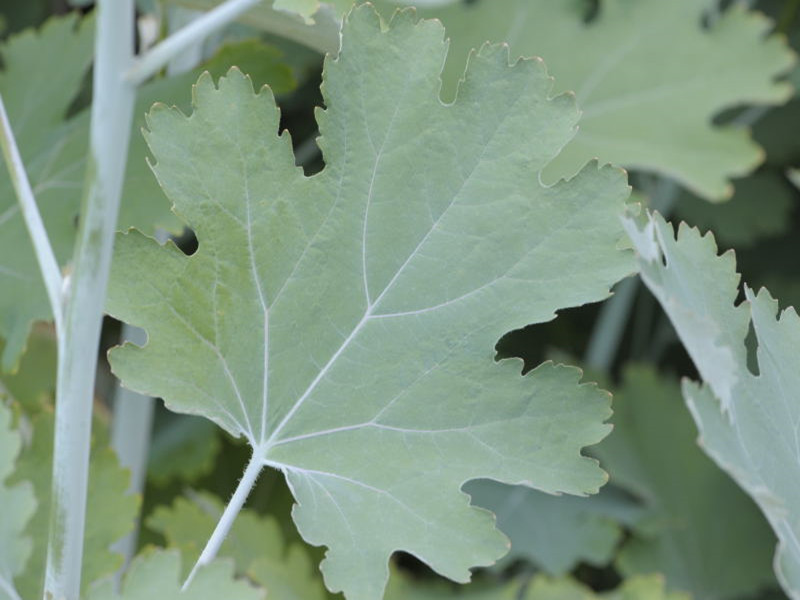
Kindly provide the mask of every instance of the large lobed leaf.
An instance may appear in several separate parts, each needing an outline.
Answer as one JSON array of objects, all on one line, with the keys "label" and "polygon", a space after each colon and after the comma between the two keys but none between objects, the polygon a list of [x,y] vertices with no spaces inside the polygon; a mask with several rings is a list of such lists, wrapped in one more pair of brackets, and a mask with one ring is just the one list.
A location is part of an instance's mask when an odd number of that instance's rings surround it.
[{"label": "large lobed leaf", "polygon": [[[800,370],[797,363],[797,349],[800,345],[800,321],[792,307],[778,315],[778,304],[763,288],[757,295],[745,287],[745,301],[735,307],[739,279],[732,252],[719,256],[712,235],[700,236],[699,231],[681,225],[676,240],[672,228],[658,215],[647,217],[643,226],[629,219],[628,226],[639,254],[643,279],[665,309],[705,382],[702,387],[688,381],[684,383],[683,393],[700,431],[702,447],[757,503],[768,519],[779,540],[774,568],[782,585],[791,598],[800,598],[800,520],[797,507],[800,503],[800,436],[800,405],[795,391],[800,387]],[[757,375],[750,371],[745,341],[751,327],[757,347]]]},{"label": "large lobed leaf", "polygon": [[[582,112],[579,134],[544,172],[548,180],[571,174],[592,157],[672,177],[699,195],[711,200],[724,198],[733,192],[727,179],[747,173],[763,159],[763,154],[744,128],[715,125],[711,120],[723,109],[750,103],[782,103],[793,93],[789,83],[775,83],[775,78],[789,70],[795,60],[785,41],[777,36],[764,39],[771,23],[761,15],[746,10],[742,3],[734,3],[707,29],[702,22],[710,0],[601,0],[596,16],[586,23],[587,3],[579,1],[525,0],[477,0],[419,12],[424,16],[441,18],[451,39],[451,50],[444,74],[445,89],[451,93],[462,73],[466,53],[489,40],[509,43],[513,56],[542,56],[561,88],[574,90]],[[392,14],[394,3],[380,0],[384,15]]]},{"label": "large lobed leaf", "polygon": [[441,25],[431,20],[414,24],[413,12],[401,12],[384,31],[372,7],[357,8],[345,23],[341,57],[326,64],[323,88],[326,110],[317,112],[326,169],[308,179],[295,167],[288,135],[274,136],[280,118],[269,90],[254,94],[249,80],[234,69],[215,87],[208,76],[198,80],[192,117],[157,105],[149,115],[148,142],[157,162],[154,170],[177,212],[196,232],[200,247],[190,258],[134,232],[120,238],[109,299],[110,313],[149,332],[145,348],[128,345],[111,353],[113,369],[126,386],[164,399],[173,410],[205,415],[253,446],[255,462],[283,470],[298,502],[292,515],[306,541],[330,548],[322,567],[328,587],[354,600],[379,599],[388,575],[387,559],[396,549],[411,552],[451,579],[467,581],[470,566],[490,564],[508,549],[489,512],[471,507],[460,485],[478,476],[527,485],[552,493],[591,494],[604,482],[604,474],[579,451],[607,433],[608,396],[592,386],[579,386],[580,371],[547,363],[522,378],[516,361],[493,362],[493,345],[508,329],[552,319],[558,309],[607,297],[609,285],[630,271],[630,255],[617,249],[626,185],[621,171],[590,165],[572,180],[547,188],[537,175],[573,135],[577,113],[571,96],[549,97],[551,83],[540,60],[509,65],[505,49],[488,46],[474,58],[456,104],[446,106],[438,100],[439,72],[446,52]]}]

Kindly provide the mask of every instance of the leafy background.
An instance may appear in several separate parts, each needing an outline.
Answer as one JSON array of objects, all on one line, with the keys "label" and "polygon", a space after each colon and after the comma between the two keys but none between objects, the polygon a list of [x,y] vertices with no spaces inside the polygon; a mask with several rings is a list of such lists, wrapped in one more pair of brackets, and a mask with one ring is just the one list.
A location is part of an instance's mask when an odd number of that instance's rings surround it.
[{"label": "leafy background", "polygon": [[[735,248],[738,269],[754,291],[765,284],[783,307],[795,304],[800,292],[797,270],[797,191],[787,174],[800,163],[794,63],[800,25],[799,4],[791,0],[742,3],[688,0],[674,2],[475,0],[436,3],[419,9],[423,16],[441,18],[452,41],[443,76],[442,98],[451,99],[470,50],[488,40],[509,42],[511,56],[542,56],[558,90],[574,90],[583,115],[579,134],[543,175],[549,182],[574,172],[595,155],[628,168],[636,199],[714,235],[720,250]],[[466,485],[475,503],[493,510],[513,545],[510,554],[493,567],[476,571],[473,583],[461,587],[440,579],[411,555],[395,555],[386,598],[671,598],[768,599],[784,597],[772,569],[776,538],[755,503],[696,445],[697,429],[681,397],[679,378],[699,376],[657,300],[638,286],[619,347],[605,368],[585,375],[613,392],[614,432],[591,449],[611,478],[600,494],[586,498],[558,496],[482,480]],[[65,3],[34,1],[3,4],[3,71],[0,82],[59,259],[66,265],[74,235],[85,156],[91,56],[91,6],[83,6],[80,17]],[[27,540],[7,559],[0,550],[0,579],[13,579],[24,598],[40,596],[46,520],[55,351],[45,298],[7,180],[0,181],[0,337],[2,341],[2,451],[0,505],[13,493],[19,513],[11,523],[27,523]],[[164,582],[164,597],[174,595],[241,475],[250,450],[205,420],[158,409],[142,508],[141,554],[130,570],[120,597],[141,597],[148,581]],[[349,8],[349,1],[316,12],[319,3],[287,0],[263,5],[204,45],[201,62],[182,74],[157,77],[140,92],[136,133],[147,109],[156,99],[189,110],[191,85],[206,68],[216,79],[234,64],[274,90],[300,166],[310,175],[322,169],[313,108],[320,104],[321,54],[263,31],[260,24],[277,7],[290,19],[315,21],[320,47],[327,43],[326,23]],[[264,472],[222,553],[226,558],[190,591],[199,597],[261,597],[262,591],[231,577],[246,578],[279,599],[329,598],[317,569],[323,551],[302,541],[289,517],[293,499],[279,472]],[[91,511],[85,583],[113,574],[121,559],[107,551],[108,544],[131,530],[140,500],[123,496],[128,482],[108,446],[109,409],[114,376],[104,371],[98,384],[92,475],[101,511]],[[510,332],[498,344],[499,357],[522,357],[528,370],[548,358],[580,366],[602,308],[592,305],[560,311],[556,321]],[[134,134],[120,226],[174,233],[181,251],[193,253],[198,242],[174,215],[146,164],[144,138]],[[213,1],[140,2],[141,17],[167,20],[176,7],[203,9]],[[0,549],[9,548],[20,532],[0,526]],[[108,320],[103,349],[117,342],[120,326]],[[87,593],[89,598],[117,597],[107,582]],[[398,3],[377,1],[380,13],[388,17]],[[705,388],[688,388],[701,407]],[[26,120],[34,98],[39,119]],[[731,275],[726,294],[736,297]]]}]

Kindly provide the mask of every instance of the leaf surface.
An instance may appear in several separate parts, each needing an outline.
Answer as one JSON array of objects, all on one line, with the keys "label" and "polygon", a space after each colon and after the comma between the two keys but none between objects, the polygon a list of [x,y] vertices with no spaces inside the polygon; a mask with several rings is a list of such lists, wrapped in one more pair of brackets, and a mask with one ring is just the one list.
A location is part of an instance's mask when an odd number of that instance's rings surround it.
[{"label": "leaf surface", "polygon": [[135,558],[123,580],[120,592],[115,592],[113,582],[109,580],[92,587],[87,596],[87,600],[150,600],[154,597],[163,600],[264,600],[265,596],[263,590],[257,589],[244,581],[233,580],[233,566],[231,561],[216,561],[200,570],[186,591],[182,592],[180,579],[181,563],[180,554],[174,550],[169,551],[149,551]]},{"label": "leaf surface", "polygon": [[618,250],[619,218],[627,190],[622,172],[590,165],[573,180],[546,188],[536,176],[573,134],[577,113],[570,96],[549,97],[551,83],[540,60],[510,65],[502,47],[486,48],[473,62],[457,103],[447,106],[438,100],[439,72],[446,53],[441,24],[428,20],[415,25],[411,11],[400,13],[384,31],[370,6],[355,10],[345,25],[341,58],[327,61],[323,86],[326,110],[317,112],[326,169],[309,179],[295,166],[288,135],[275,136],[280,117],[268,90],[254,94],[250,82],[235,69],[215,88],[208,76],[198,80],[192,117],[158,106],[149,114],[148,142],[157,162],[154,170],[177,212],[196,232],[200,247],[190,258],[134,232],[119,239],[108,307],[112,314],[148,331],[145,348],[128,345],[112,352],[113,369],[127,387],[164,399],[173,410],[205,415],[252,445],[256,462],[282,470],[297,500],[293,516],[305,541],[330,548],[322,567],[328,587],[355,600],[380,598],[388,573],[387,560],[396,549],[411,552],[448,577],[466,582],[471,566],[492,564],[507,548],[487,512],[470,506],[460,486],[478,476],[576,495],[595,492],[605,478],[594,462],[580,455],[580,448],[598,441],[607,433],[608,396],[591,386],[580,386],[578,370],[546,363],[523,378],[515,361],[494,362],[493,345],[509,329],[552,319],[558,309],[607,297],[609,285],[630,271],[629,253]]},{"label": "leaf surface", "polygon": [[0,507],[2,507],[2,518],[0,518],[0,600],[16,600],[20,599],[13,580],[23,572],[30,557],[32,548],[32,541],[25,531],[27,525],[36,510],[36,499],[30,482],[25,481],[10,485],[6,481],[15,470],[17,460],[21,447],[21,435],[11,426],[12,413],[0,396]]},{"label": "leaf surface", "polygon": [[[763,159],[763,154],[744,129],[712,124],[712,119],[721,110],[742,104],[781,103],[793,93],[788,83],[775,83],[775,78],[790,69],[795,59],[785,42],[776,36],[764,39],[770,25],[765,18],[735,3],[707,30],[701,21],[710,2],[697,0],[647,1],[602,0],[597,15],[586,24],[586,2],[539,0],[479,0],[420,12],[423,16],[441,18],[451,39],[451,52],[444,74],[445,89],[452,95],[470,49],[480,47],[486,40],[509,43],[513,56],[542,56],[561,89],[574,90],[582,113],[579,134],[544,172],[548,181],[574,173],[592,157],[629,167],[654,172],[674,178],[699,195],[711,200],[726,198],[733,190],[727,179],[745,174]],[[387,17],[396,7],[384,0],[382,13]]]},{"label": "leaf surface", "polygon": [[[701,236],[696,230],[681,225],[676,240],[672,228],[658,215],[648,217],[643,225],[628,219],[627,225],[639,254],[643,279],[665,309],[705,382],[703,387],[687,381],[683,385],[683,393],[700,431],[701,446],[756,502],[769,521],[779,540],[774,569],[782,586],[790,597],[800,599],[800,531],[797,507],[800,503],[800,495],[796,483],[800,469],[800,408],[795,391],[800,387],[797,350],[800,345],[800,321],[792,307],[778,314],[778,304],[764,288],[757,294],[745,287],[745,301],[735,307],[739,278],[735,271],[735,260],[731,251],[719,257],[712,235]],[[757,345],[757,376],[749,370],[745,340],[751,326]]]}]

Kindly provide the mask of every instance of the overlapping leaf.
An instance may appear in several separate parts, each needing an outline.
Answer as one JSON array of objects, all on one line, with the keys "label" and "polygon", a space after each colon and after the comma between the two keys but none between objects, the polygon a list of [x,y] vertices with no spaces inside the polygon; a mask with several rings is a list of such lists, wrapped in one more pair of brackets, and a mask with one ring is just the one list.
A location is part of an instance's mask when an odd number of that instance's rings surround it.
[{"label": "overlapping leaf", "polygon": [[[120,467],[115,455],[107,445],[107,434],[96,420],[94,426],[95,438],[92,450],[89,476],[92,483],[88,491],[88,512],[85,533],[84,558],[82,581],[85,590],[92,581],[111,575],[123,564],[122,556],[110,550],[111,544],[131,532],[137,514],[140,498],[125,494],[129,484],[129,472]],[[36,598],[41,597],[46,558],[51,491],[52,463],[54,422],[52,411],[43,411],[31,420],[33,435],[21,453],[14,479],[27,479],[32,483],[37,499],[36,513],[26,529],[33,541],[32,553],[23,572],[17,579],[17,586],[23,598]]]},{"label": "overlapping leaf", "polygon": [[[312,573],[312,565],[306,548],[296,543],[286,548],[278,523],[273,518],[260,516],[253,512],[246,510],[239,515],[220,552],[220,556],[233,558],[237,574],[247,575],[266,589],[271,600],[324,600],[326,594],[318,573]],[[196,493],[191,500],[179,498],[171,508],[159,507],[148,520],[149,527],[163,534],[170,546],[181,549],[184,569],[188,569],[196,561],[224,508],[217,498],[209,494]]]},{"label": "overlapping leaf", "polygon": [[[800,388],[800,366],[797,362],[797,349],[800,345],[800,321],[792,307],[778,315],[777,303],[764,288],[757,295],[745,287],[746,301],[735,307],[738,277],[732,252],[719,256],[712,235],[702,236],[695,230],[680,226],[676,240],[670,225],[657,215],[648,218],[643,227],[629,220],[628,226],[640,256],[643,279],[662,304],[706,383],[703,387],[686,382],[682,390],[701,433],[701,444],[709,454],[758,504],[768,519],[779,539],[775,565],[777,575],[786,592],[793,598],[800,598],[800,521],[797,508],[800,503],[800,436],[800,405],[795,391]],[[751,326],[757,345],[757,375],[750,372],[745,340]]]},{"label": "overlapping leaf", "polygon": [[624,576],[660,572],[664,574],[669,588],[690,592],[693,597],[708,600],[745,597],[765,587],[776,586],[771,571],[770,554],[776,540],[756,506],[733,482],[708,459],[696,445],[696,430],[682,402],[678,384],[642,366],[629,366],[625,372],[624,383],[614,396],[614,432],[593,451],[610,474],[611,481],[631,491],[644,501],[648,514],[634,524],[632,537],[623,546],[617,565]]},{"label": "overlapping leaf", "polygon": [[215,87],[207,76],[198,81],[192,117],[162,106],[150,112],[148,141],[157,161],[155,172],[179,214],[196,232],[200,248],[190,257],[135,233],[120,238],[109,302],[110,313],[148,331],[147,347],[126,346],[112,353],[112,366],[125,385],[163,399],[175,410],[203,414],[252,444],[255,461],[283,470],[298,502],[292,515],[306,541],[329,548],[323,569],[330,590],[344,590],[351,600],[378,599],[386,582],[388,557],[397,549],[411,552],[451,579],[466,581],[471,566],[492,564],[507,548],[486,511],[471,507],[460,485],[479,476],[549,491],[582,494],[596,491],[605,476],[579,450],[606,434],[607,396],[593,387],[578,385],[579,371],[546,363],[523,378],[515,361],[493,362],[493,345],[506,330],[553,318],[557,309],[606,297],[609,284],[630,271],[629,254],[618,250],[618,215],[628,191],[621,171],[590,165],[571,181],[546,188],[537,175],[573,134],[577,115],[571,96],[549,97],[551,83],[540,60],[509,65],[506,50],[489,46],[474,58],[457,103],[447,106],[438,101],[439,71],[445,55],[442,25],[432,21],[415,24],[411,12],[402,12],[382,31],[372,7],[354,10],[344,27],[342,56],[327,62],[323,88],[327,109],[318,113],[326,169],[310,179],[295,167],[288,136],[275,137],[279,116],[268,90],[254,95],[250,82],[235,69]]},{"label": "overlapping leaf", "polygon": [[[712,118],[723,109],[747,103],[779,103],[791,96],[791,85],[774,83],[774,78],[790,69],[794,60],[784,41],[776,37],[765,39],[769,21],[736,3],[706,30],[701,19],[710,2],[694,0],[647,1],[602,0],[597,15],[586,24],[586,3],[543,0],[478,0],[420,13],[442,19],[452,43],[450,57],[444,73],[445,86],[451,93],[462,73],[467,52],[489,40],[509,43],[513,56],[543,56],[560,89],[573,89],[583,112],[578,135],[544,173],[551,179],[573,173],[592,157],[673,177],[702,197],[717,200],[731,194],[729,178],[745,174],[762,159],[762,153],[743,129],[712,125]],[[395,5],[383,0],[384,15],[390,15]]]},{"label": "overlapping leaf", "polygon": [[633,501],[623,497],[606,487],[598,495],[587,498],[568,496],[554,496],[522,486],[509,486],[488,480],[481,480],[467,483],[464,490],[471,495],[474,504],[491,510],[497,516],[497,526],[510,537],[511,549],[501,563],[521,559],[531,562],[548,573],[555,575],[565,575],[583,561],[601,567],[612,562],[615,550],[623,535],[621,521],[631,522],[640,511]]},{"label": "overlapping leaf", "polygon": [[16,462],[21,446],[21,435],[11,427],[12,413],[0,395],[0,505],[2,512],[0,519],[0,600],[15,600],[19,598],[14,579],[24,571],[31,553],[32,541],[25,531],[28,522],[35,512],[36,502],[31,484],[27,481],[8,486],[6,480],[15,471]]},{"label": "overlapping leaf", "polygon": [[149,551],[134,560],[124,578],[119,592],[115,592],[113,582],[109,580],[95,586],[88,593],[87,600],[151,600],[155,598],[162,600],[264,600],[265,593],[244,581],[233,580],[233,565],[231,561],[217,561],[201,569],[188,588],[182,592],[180,575],[181,567],[181,556],[176,550],[171,551]]}]

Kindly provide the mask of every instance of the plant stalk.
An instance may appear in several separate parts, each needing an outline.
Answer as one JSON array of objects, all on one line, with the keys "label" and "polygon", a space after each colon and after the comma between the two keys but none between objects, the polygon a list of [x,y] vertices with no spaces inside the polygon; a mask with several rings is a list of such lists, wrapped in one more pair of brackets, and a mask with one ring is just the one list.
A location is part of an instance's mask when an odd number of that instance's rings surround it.
[{"label": "plant stalk", "polygon": [[73,260],[73,273],[67,295],[63,329],[59,334],[59,340],[51,514],[44,595],[47,600],[79,600],[85,522],[92,409],[99,340],[115,230],[127,156],[128,141],[132,122],[135,88],[122,77],[133,61],[134,35],[134,0],[99,0],[96,5],[97,18],[93,80],[94,93],[90,129],[90,148],[79,229]]},{"label": "plant stalk", "polygon": [[136,85],[144,82],[168,64],[171,60],[221,27],[233,21],[250,8],[256,5],[261,0],[228,0],[175,32],[137,59],[124,76],[129,83]]},{"label": "plant stalk", "polygon": [[41,270],[56,326],[56,331],[60,332],[63,326],[63,279],[39,211],[35,199],[25,168],[23,164],[1,95],[0,96],[0,142],[8,169],[19,203],[21,212],[32,241],[38,264]]},{"label": "plant stalk", "polygon": [[216,527],[182,587],[182,592],[186,591],[200,568],[210,563],[214,559],[225,540],[236,518],[243,506],[258,478],[264,465],[260,449],[256,448],[232,497],[225,509]]}]

